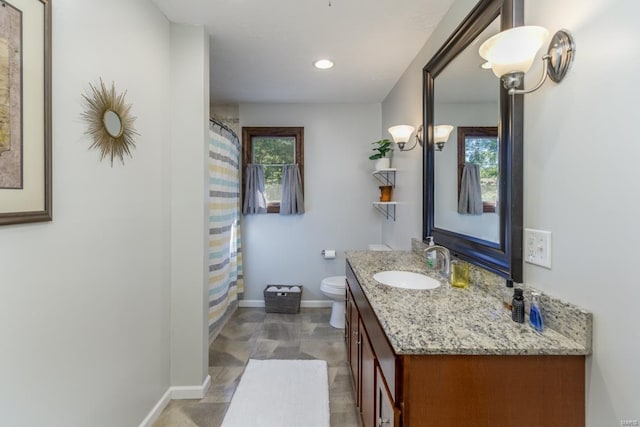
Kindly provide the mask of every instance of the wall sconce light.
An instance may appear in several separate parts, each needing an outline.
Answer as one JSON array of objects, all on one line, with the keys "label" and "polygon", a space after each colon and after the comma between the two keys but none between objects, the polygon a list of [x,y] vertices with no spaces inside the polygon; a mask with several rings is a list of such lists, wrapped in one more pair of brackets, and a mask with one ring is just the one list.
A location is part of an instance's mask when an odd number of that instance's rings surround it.
[{"label": "wall sconce light", "polygon": [[445,143],[448,141],[450,134],[455,126],[447,125],[438,125],[434,127],[434,142],[436,146],[436,151],[442,151]]},{"label": "wall sconce light", "polygon": [[416,133],[416,141],[412,147],[406,149],[404,148],[415,128],[409,125],[397,125],[389,128],[388,131],[391,135],[394,142],[397,144],[400,151],[409,151],[416,147],[419,143],[421,147],[423,145],[422,140],[420,136],[422,132],[422,125],[420,125]]},{"label": "wall sconce light", "polygon": [[521,90],[517,89],[521,84],[525,73],[528,72],[533,63],[536,54],[548,36],[548,32],[545,28],[537,26],[521,26],[500,32],[487,40],[480,46],[479,51],[480,56],[489,62],[495,75],[501,79],[505,87],[510,95],[530,93],[540,88],[549,76],[554,82],[559,83],[565,76],[573,61],[575,49],[573,38],[567,30],[560,30],[555,33],[550,43],[546,54],[542,57],[544,69],[542,78],[536,86],[528,90]]}]

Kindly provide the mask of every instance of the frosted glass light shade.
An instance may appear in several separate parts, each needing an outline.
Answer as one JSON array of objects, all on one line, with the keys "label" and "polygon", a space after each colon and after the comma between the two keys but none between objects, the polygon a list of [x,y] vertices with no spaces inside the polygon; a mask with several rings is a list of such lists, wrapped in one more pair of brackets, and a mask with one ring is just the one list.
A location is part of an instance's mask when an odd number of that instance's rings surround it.
[{"label": "frosted glass light shade", "polygon": [[388,131],[392,136],[393,141],[397,144],[402,143],[406,143],[409,139],[415,128],[409,125],[396,125],[398,126],[393,126],[388,129]]},{"label": "frosted glass light shade", "polygon": [[536,54],[548,36],[548,32],[545,28],[537,26],[521,26],[500,32],[487,40],[480,46],[479,51],[480,56],[491,63],[494,74],[499,78],[507,74],[518,72],[526,73],[530,68],[535,58]]},{"label": "frosted glass light shade", "polygon": [[443,143],[447,141],[454,127],[450,125],[438,125],[434,127],[434,139],[435,143]]}]

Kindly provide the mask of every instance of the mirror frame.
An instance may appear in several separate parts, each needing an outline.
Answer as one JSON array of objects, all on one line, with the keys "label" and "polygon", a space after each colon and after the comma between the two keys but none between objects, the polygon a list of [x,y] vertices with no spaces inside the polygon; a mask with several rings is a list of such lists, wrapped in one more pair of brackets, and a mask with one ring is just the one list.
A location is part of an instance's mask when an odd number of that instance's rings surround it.
[{"label": "mirror frame", "polygon": [[500,140],[500,209],[499,244],[434,226],[434,161],[435,157],[433,132],[434,124],[434,80],[457,55],[474,41],[477,36],[495,19],[500,16],[500,31],[524,24],[524,0],[480,0],[466,17],[423,68],[423,110],[424,116],[423,139],[426,143],[423,155],[423,242],[429,236],[433,236],[436,243],[447,247],[453,255],[515,282],[522,282],[522,234],[523,150],[522,146],[523,134],[523,95],[510,96],[497,78],[496,87],[500,93],[500,122],[498,128],[498,133]]}]

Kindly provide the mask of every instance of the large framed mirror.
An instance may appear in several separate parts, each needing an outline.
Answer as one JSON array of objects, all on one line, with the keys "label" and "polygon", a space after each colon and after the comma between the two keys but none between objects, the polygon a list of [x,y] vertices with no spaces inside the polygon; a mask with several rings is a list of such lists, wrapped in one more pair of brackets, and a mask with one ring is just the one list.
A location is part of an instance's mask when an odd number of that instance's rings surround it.
[{"label": "large framed mirror", "polygon": [[[423,69],[424,83],[424,139],[427,143],[424,152],[423,240],[432,235],[436,243],[447,247],[456,256],[516,282],[522,282],[522,139],[523,105],[522,95],[509,96],[491,70],[481,68],[483,61],[478,52],[479,46],[488,38],[502,30],[523,25],[523,0],[480,0]],[[435,145],[434,128],[442,125],[454,126],[454,130],[446,143]]]}]

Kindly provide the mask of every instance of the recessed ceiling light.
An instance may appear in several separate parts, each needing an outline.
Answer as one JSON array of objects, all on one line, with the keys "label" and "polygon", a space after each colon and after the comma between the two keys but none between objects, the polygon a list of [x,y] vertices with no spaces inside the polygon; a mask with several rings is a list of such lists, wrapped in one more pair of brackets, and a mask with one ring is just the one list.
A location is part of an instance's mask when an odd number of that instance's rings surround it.
[{"label": "recessed ceiling light", "polygon": [[333,67],[334,66],[334,62],[328,59],[319,59],[313,63],[314,66],[319,69],[329,69]]}]

